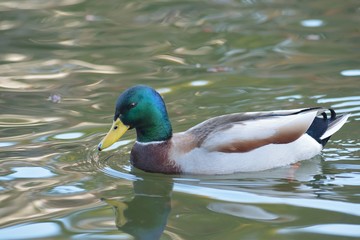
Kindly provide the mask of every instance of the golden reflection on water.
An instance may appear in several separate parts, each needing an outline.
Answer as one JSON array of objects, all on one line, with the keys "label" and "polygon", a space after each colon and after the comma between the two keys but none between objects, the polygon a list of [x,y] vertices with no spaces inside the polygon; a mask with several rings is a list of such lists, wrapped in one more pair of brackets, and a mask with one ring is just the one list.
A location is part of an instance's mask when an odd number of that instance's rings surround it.
[{"label": "golden reflection on water", "polygon": [[0,87],[4,88],[13,89],[26,89],[31,87],[31,85],[29,84],[24,83],[13,80],[9,77],[0,77]]},{"label": "golden reflection on water", "polygon": [[182,64],[186,64],[185,60],[182,58],[169,55],[158,55],[153,58],[157,59],[164,60],[175,63]]},{"label": "golden reflection on water", "polygon": [[10,1],[4,1],[0,2],[0,10],[4,11],[9,10],[18,9],[27,10],[31,10],[31,9],[35,10],[40,9],[44,9],[61,6],[72,5],[78,4],[82,2],[84,2],[84,0],[59,0],[55,2],[50,2],[45,0],[35,1],[31,0],[33,1],[25,1],[20,4],[18,2]]},{"label": "golden reflection on water", "polygon": [[0,31],[8,30],[16,27],[20,24],[19,23],[15,21],[0,21]]},{"label": "golden reflection on water", "polygon": [[64,119],[60,117],[48,117],[38,118],[34,116],[26,115],[5,114],[0,114],[0,127],[26,127],[47,124],[54,122],[62,121]]}]

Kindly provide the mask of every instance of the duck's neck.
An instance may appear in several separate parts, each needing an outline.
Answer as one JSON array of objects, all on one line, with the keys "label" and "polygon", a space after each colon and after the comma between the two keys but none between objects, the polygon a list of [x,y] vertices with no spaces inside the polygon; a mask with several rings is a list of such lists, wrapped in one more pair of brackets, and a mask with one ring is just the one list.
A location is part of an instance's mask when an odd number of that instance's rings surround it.
[{"label": "duck's neck", "polygon": [[145,143],[157,141],[165,141],[171,138],[172,136],[172,127],[170,122],[168,118],[164,118],[164,116],[161,116],[163,117],[148,119],[148,120],[146,125],[137,127],[136,129],[137,137],[137,141],[140,142]]}]

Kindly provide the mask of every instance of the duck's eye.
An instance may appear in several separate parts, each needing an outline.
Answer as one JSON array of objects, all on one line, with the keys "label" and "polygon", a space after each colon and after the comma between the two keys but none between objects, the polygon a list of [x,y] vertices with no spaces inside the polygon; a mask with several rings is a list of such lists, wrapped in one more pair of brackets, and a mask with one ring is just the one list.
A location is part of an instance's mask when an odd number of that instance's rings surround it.
[{"label": "duck's eye", "polygon": [[138,104],[134,102],[130,104],[129,103],[128,109],[131,109],[133,108]]}]

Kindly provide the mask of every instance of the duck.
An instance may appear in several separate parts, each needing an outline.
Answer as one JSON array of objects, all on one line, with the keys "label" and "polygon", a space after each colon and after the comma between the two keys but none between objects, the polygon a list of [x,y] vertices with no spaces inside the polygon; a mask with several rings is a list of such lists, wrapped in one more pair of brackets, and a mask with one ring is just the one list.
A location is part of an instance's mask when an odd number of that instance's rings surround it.
[{"label": "duck", "polygon": [[200,123],[183,132],[173,133],[165,103],[160,94],[150,86],[142,85],[136,85],[122,92],[116,102],[112,126],[98,146],[99,151],[106,149],[121,138],[128,130],[135,129],[136,133],[136,139],[130,154],[130,163],[136,168],[148,172],[168,174],[201,174],[210,175],[231,174],[239,172],[252,172],[261,171],[293,164],[302,160],[310,159],[319,154],[332,135],[340,129],[346,122],[350,114],[337,115],[332,108],[314,107],[285,110],[280,110],[256,112],[243,112],[217,116]]}]

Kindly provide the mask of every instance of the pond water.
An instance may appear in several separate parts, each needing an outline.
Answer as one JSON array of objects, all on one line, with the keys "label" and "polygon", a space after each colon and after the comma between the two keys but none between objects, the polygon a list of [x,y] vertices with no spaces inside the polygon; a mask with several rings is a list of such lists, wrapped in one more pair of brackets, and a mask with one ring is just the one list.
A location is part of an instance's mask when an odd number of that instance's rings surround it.
[{"label": "pond water", "polygon": [[[360,101],[359,2],[355,0],[340,1],[332,0],[307,1],[263,0],[155,1],[26,0],[22,1],[3,1],[0,6],[0,239],[272,239],[360,239]],[[165,99],[175,132],[182,131],[210,117],[236,112],[287,109],[314,106],[332,107],[339,113],[351,113],[348,123],[334,135],[321,155],[295,165],[261,172],[216,176],[173,175],[151,174],[130,168],[129,153],[136,137],[134,132],[128,132],[113,148],[99,154],[96,147],[111,125],[115,99],[123,90],[137,84],[148,84],[160,91]]]}]

